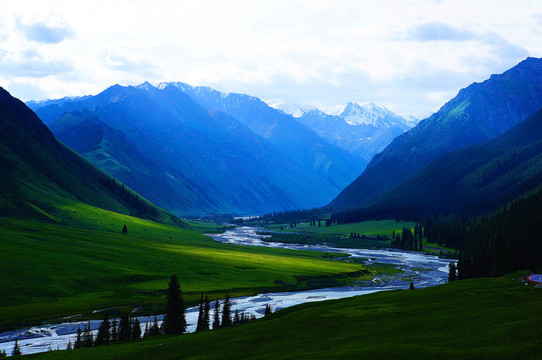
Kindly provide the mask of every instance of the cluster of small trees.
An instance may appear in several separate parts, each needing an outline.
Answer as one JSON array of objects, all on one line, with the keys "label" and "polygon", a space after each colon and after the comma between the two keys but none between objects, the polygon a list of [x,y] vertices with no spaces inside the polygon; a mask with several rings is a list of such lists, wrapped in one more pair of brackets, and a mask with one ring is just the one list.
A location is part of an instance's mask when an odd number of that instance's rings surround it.
[{"label": "cluster of small trees", "polygon": [[395,231],[393,232],[391,246],[398,249],[416,251],[423,251],[422,236],[423,234],[421,225],[416,224],[415,228],[414,233],[408,228],[403,227],[402,234],[395,234]]},{"label": "cluster of small trees", "polygon": [[85,325],[84,329],[78,328],[76,340],[73,344],[69,341],[67,348],[68,350],[99,346],[106,344],[110,342],[131,340],[138,339],[142,336],[140,323],[138,319],[130,317],[128,314],[123,314],[120,319],[120,322],[115,319],[111,321],[106,313],[103,320],[98,329],[96,336],[93,336],[91,329],[90,324]]},{"label": "cluster of small trees", "polygon": [[313,219],[310,223],[310,226],[316,226],[316,223],[318,223],[318,226],[321,226],[321,220],[319,219],[315,220],[317,219]]},{"label": "cluster of small trees", "polygon": [[[72,345],[71,339],[67,346],[67,350],[77,349],[100,346],[111,342],[133,340],[152,336],[168,334],[182,334],[186,332],[185,306],[180,285],[177,276],[173,274],[168,285],[167,296],[166,313],[160,325],[156,315],[152,324],[147,323],[142,334],[140,320],[125,313],[120,317],[120,321],[115,320],[111,321],[106,313],[98,329],[96,336],[94,336],[89,322],[83,329],[78,328],[76,340]],[[216,329],[243,324],[256,319],[255,315],[249,314],[236,310],[232,317],[231,302],[228,294],[221,305],[218,299],[215,300],[212,329]],[[196,331],[202,331],[211,329],[211,306],[207,295],[201,295],[199,306],[199,311]],[[12,355],[21,355],[21,350],[16,339]],[[271,305],[266,304],[265,315],[272,313]],[[0,357],[7,356],[6,351],[0,352]]]},{"label": "cluster of small trees", "polygon": [[147,203],[136,194],[131,192],[126,189],[124,183],[118,183],[114,178],[110,177],[103,177],[99,180],[102,184],[116,195],[136,209],[138,215],[145,215],[149,216],[154,217],[158,215],[156,208]]},{"label": "cluster of small trees", "polygon": [[[15,340],[15,342],[11,355],[14,356],[21,355],[21,351],[19,346],[18,344],[18,340]],[[5,350],[1,351],[3,352],[0,352],[0,358],[6,357],[8,356]]]}]

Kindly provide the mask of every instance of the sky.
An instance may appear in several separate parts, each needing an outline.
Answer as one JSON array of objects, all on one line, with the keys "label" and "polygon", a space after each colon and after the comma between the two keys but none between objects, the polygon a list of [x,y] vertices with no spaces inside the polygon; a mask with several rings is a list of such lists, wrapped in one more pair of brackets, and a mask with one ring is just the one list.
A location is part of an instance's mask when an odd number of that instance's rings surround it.
[{"label": "sky", "polygon": [[402,115],[428,116],[470,83],[486,80],[491,74],[504,72],[529,56],[542,57],[542,1],[461,0],[441,1],[378,0],[374,1],[325,0],[221,1],[202,0],[194,1],[108,1],[2,0],[0,15],[0,86],[24,101],[99,93],[113,84],[137,85],[145,81],[155,84],[165,81],[180,81],[196,86],[208,86],[224,92],[246,93],[265,100],[278,99],[327,109],[350,101],[361,103],[370,101]]}]

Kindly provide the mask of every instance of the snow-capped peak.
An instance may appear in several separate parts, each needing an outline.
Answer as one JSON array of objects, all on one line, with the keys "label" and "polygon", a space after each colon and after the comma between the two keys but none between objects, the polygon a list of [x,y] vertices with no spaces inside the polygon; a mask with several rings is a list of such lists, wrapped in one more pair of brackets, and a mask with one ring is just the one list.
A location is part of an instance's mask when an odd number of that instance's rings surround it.
[{"label": "snow-capped peak", "polygon": [[139,85],[135,86],[135,88],[143,90],[149,90],[153,88],[154,88],[154,86],[148,82],[146,80],[145,82]]},{"label": "snow-capped peak", "polygon": [[380,107],[371,102],[367,102],[361,104],[350,102],[346,104],[344,109],[339,116],[343,117],[348,124],[353,125],[369,125],[378,128],[390,128],[396,126],[410,127],[405,119],[385,108]]},{"label": "snow-capped peak", "polygon": [[280,110],[285,113],[297,118],[303,116],[303,114],[312,110],[317,110],[317,108],[311,105],[302,104],[298,104],[284,101],[280,99],[271,99],[271,100],[264,101],[271,107],[275,109]]}]

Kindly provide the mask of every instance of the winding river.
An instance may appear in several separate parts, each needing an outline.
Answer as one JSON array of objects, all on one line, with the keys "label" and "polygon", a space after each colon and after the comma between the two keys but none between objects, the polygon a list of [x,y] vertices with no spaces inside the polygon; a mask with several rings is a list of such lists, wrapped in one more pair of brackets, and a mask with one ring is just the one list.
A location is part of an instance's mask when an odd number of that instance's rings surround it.
[{"label": "winding river", "polygon": [[[258,235],[261,229],[250,227],[239,227],[220,234],[207,235],[219,242],[230,244],[334,252],[350,254],[350,258],[362,258],[368,264],[374,263],[387,264],[400,268],[403,272],[389,276],[376,277],[371,283],[361,283],[354,286],[337,287],[302,291],[263,293],[252,296],[232,299],[232,313],[236,310],[259,317],[263,316],[267,304],[271,305],[274,311],[291,306],[303,303],[349,297],[387,290],[407,288],[412,280],[416,287],[425,287],[444,283],[447,278],[449,260],[419,253],[391,250],[381,250],[338,248],[321,245],[302,245],[267,242],[268,235]],[[78,328],[90,324],[91,329],[96,332],[102,320],[73,322],[66,319],[66,323],[48,324],[20,330],[0,333],[0,351],[4,350],[10,355],[16,338],[23,354],[28,354],[60,349],[65,349],[69,341],[74,342]],[[186,310],[187,326],[188,333],[195,331],[198,314],[198,307],[191,307]],[[153,316],[138,317],[143,330],[146,324],[155,321]],[[162,321],[163,315],[158,315],[158,320]]]}]

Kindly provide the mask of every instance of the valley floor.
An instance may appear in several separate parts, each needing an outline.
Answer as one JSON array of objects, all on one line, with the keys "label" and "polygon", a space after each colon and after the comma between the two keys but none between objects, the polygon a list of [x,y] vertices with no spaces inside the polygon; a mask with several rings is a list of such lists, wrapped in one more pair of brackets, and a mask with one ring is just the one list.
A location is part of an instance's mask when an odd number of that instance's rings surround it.
[{"label": "valley floor", "polygon": [[412,291],[404,290],[371,294],[347,299],[300,305],[280,311],[255,322],[231,328],[178,336],[158,337],[140,341],[88,349],[45,353],[29,358],[50,359],[91,359],[104,358],[127,359],[270,359],[350,359],[354,358],[387,359],[539,359],[542,334],[542,317],[538,311],[542,289],[523,283],[522,274],[517,273],[501,278],[485,278],[466,280]]}]

